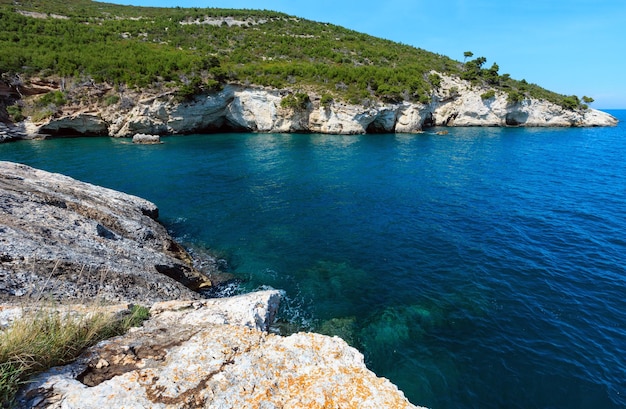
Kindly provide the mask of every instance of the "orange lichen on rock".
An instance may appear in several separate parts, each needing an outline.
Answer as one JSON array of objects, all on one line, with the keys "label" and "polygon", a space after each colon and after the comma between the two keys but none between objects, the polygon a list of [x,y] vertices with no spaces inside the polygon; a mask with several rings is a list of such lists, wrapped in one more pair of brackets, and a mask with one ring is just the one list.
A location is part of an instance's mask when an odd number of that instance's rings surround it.
[{"label": "orange lichen on rock", "polygon": [[[265,291],[219,302],[212,300],[194,308],[178,308],[177,303],[168,303],[169,309],[163,305],[153,309],[153,315],[142,328],[93,348],[80,360],[69,368],[45,373],[34,380],[24,395],[39,402],[38,407],[56,408],[55,402],[63,401],[64,408],[139,407],[162,408],[255,408],[291,408],[348,409],[415,408],[389,380],[378,377],[365,367],[363,355],[339,338],[310,333],[300,333],[285,337],[266,333],[258,327],[266,327],[267,321],[256,321],[260,311],[271,315],[270,301],[278,292]],[[87,387],[79,381],[88,378],[94,381]],[[110,376],[98,377],[94,375],[106,370]],[[27,408],[30,403],[27,399],[20,402]],[[82,373],[78,380],[71,374]],[[257,327],[250,326],[250,322],[256,322]]]}]

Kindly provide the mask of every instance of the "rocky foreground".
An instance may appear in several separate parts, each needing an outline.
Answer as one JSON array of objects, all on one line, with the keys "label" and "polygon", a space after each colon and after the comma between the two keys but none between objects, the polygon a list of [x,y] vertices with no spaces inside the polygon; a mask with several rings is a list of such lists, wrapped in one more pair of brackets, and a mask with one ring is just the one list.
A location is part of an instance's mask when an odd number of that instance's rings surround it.
[{"label": "rocky foreground", "polygon": [[155,304],[151,309],[152,318],[141,328],[133,330],[124,336],[106,341],[91,349],[72,365],[51,370],[34,378],[20,396],[20,404],[26,407],[75,409],[118,408],[305,408],[414,408],[397,388],[386,379],[377,377],[364,366],[363,355],[340,339],[309,333],[300,333],[285,337],[266,333],[268,324],[277,307],[279,291],[265,291],[232,298],[189,302],[174,302]]},{"label": "rocky foreground", "polygon": [[301,333],[284,337],[267,332],[279,306],[281,291],[269,290],[224,299],[205,299],[192,289],[212,284],[207,276],[194,269],[187,254],[156,221],[158,211],[155,205],[142,199],[14,163],[0,162],[0,298],[0,322],[11,322],[27,304],[31,309],[33,298],[54,298],[60,309],[81,310],[75,303],[91,300],[135,302],[151,306],[151,318],[125,335],[105,341],[89,349],[73,364],[53,369],[39,375],[22,390],[18,398],[20,407],[52,408],[415,408],[393,384],[368,370],[360,353],[340,339],[309,333]]},{"label": "rocky foreground", "polygon": [[147,303],[176,299],[196,299],[201,297],[194,290],[211,285],[210,278],[193,267],[189,254],[171,238],[164,227],[157,222],[158,208],[152,203],[140,198],[11,162],[0,162],[0,300],[44,297],[59,301],[79,302],[96,297],[109,302],[124,302]]}]

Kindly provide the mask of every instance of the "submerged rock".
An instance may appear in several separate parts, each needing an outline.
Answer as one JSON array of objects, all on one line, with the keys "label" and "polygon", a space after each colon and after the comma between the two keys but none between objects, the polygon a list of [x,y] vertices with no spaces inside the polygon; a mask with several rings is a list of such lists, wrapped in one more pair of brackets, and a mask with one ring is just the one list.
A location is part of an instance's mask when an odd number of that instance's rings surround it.
[{"label": "submerged rock", "polygon": [[189,302],[173,302],[156,304],[151,311],[152,317],[143,326],[123,336],[106,341],[90,349],[72,365],[50,370],[32,379],[21,394],[19,403],[25,407],[79,409],[110,407],[145,408],[414,408],[397,388],[386,379],[377,377],[365,367],[363,356],[338,338],[308,333],[301,333],[283,337],[265,332],[278,306],[280,291],[269,290],[231,298]]},{"label": "submerged rock", "polygon": [[78,181],[68,177],[9,162],[0,162],[0,300],[16,302],[16,298],[47,298],[60,301],[79,301],[96,297],[105,300],[119,302],[151,302],[183,298],[188,299],[201,298],[194,290],[211,284],[209,278],[193,268],[188,253],[171,238],[164,227],[156,221],[158,209],[154,204],[138,197]]},{"label": "submerged rock", "polygon": [[316,331],[324,335],[335,336],[339,337],[345,341],[350,345],[353,346],[357,345],[357,339],[356,335],[357,327],[357,322],[355,317],[343,317],[341,318],[333,318],[329,320],[323,321]]}]

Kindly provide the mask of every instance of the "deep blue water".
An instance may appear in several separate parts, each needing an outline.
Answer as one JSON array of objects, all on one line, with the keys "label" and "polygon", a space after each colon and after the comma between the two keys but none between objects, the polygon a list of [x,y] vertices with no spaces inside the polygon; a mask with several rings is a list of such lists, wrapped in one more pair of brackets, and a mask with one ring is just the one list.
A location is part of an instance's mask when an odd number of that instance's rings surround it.
[{"label": "deep blue water", "polygon": [[611,111],[622,121],[617,128],[565,129],[478,128],[450,129],[448,134],[338,136],[274,134],[224,134],[169,137],[159,146],[134,146],[126,140],[91,138],[20,142],[0,145],[0,159],[20,162],[145,197],[160,206],[162,222],[200,257],[209,247],[228,259],[232,269],[243,281],[240,291],[268,285],[288,291],[280,327],[311,329],[342,336],[364,352],[369,368],[395,382],[413,403],[434,408],[626,408],[626,115],[626,111]]}]

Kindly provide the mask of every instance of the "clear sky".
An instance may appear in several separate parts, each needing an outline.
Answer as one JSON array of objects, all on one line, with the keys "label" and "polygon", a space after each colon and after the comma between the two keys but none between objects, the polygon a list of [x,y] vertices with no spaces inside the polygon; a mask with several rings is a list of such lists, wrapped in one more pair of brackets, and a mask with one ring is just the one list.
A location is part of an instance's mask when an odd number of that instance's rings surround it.
[{"label": "clear sky", "polygon": [[358,1],[324,0],[307,1],[299,0],[168,0],[107,0],[112,3],[165,7],[206,7],[264,9],[277,11],[320,22],[327,22],[372,35],[418,47],[462,61],[464,51],[472,51],[475,57],[483,56],[487,58],[486,67],[495,62],[499,65],[501,74],[508,73],[515,79],[523,79],[562,94],[593,97],[595,101],[592,106],[599,109],[626,108],[626,0],[419,0],[364,0]]}]

